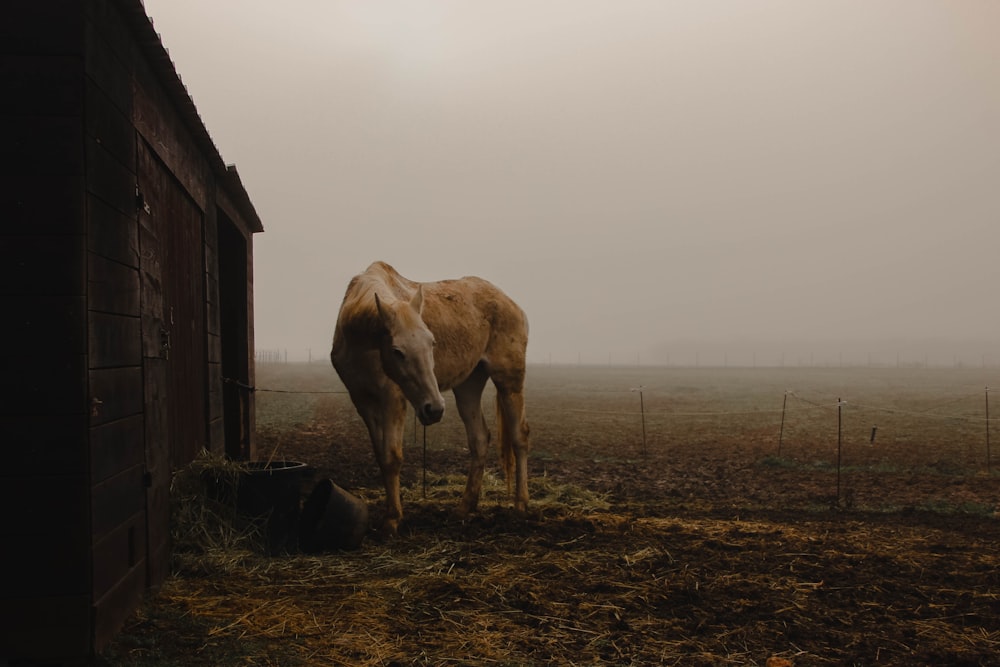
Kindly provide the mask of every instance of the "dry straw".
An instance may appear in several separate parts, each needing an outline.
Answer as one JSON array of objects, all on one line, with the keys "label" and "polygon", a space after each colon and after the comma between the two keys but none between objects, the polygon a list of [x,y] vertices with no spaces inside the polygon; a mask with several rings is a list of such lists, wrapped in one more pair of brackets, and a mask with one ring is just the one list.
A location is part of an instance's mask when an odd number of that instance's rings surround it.
[{"label": "dry straw", "polygon": [[258,551],[262,546],[264,537],[259,523],[240,517],[236,505],[237,490],[240,479],[248,470],[246,464],[214,456],[203,450],[197,458],[184,468],[176,472],[171,481],[171,538],[175,560],[184,561],[201,558],[225,558],[237,553]]}]

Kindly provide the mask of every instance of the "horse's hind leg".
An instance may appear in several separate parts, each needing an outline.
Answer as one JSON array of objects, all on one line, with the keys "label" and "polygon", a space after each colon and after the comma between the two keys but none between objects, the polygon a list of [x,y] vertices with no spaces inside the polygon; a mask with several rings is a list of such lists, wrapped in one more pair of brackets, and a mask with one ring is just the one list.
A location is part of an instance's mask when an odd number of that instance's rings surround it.
[{"label": "horse's hind leg", "polygon": [[477,366],[469,378],[453,389],[457,409],[466,429],[470,454],[470,464],[466,487],[459,508],[460,514],[467,515],[476,509],[480,496],[484,471],[486,454],[489,445],[490,435],[482,412],[481,397],[488,375],[482,366]]},{"label": "horse's hind leg", "polygon": [[529,437],[529,428],[525,417],[524,396],[521,390],[513,391],[502,385],[497,385],[497,396],[500,413],[499,417],[502,421],[502,446],[505,451],[512,448],[515,461],[515,487],[514,508],[519,511],[526,511],[529,499],[528,486],[528,468],[527,463],[530,446]]}]

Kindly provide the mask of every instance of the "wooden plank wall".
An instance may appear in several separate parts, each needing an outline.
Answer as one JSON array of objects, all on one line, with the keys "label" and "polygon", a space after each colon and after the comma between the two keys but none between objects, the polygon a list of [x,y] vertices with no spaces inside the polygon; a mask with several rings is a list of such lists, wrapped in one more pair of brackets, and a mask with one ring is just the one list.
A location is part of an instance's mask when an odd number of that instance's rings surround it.
[{"label": "wooden plank wall", "polygon": [[[204,405],[197,412],[208,416],[204,431],[197,439],[196,444],[188,443],[189,451],[172,455],[175,463],[190,459],[202,445],[214,454],[224,454],[224,432],[215,422],[221,422],[222,407],[221,398],[222,390],[217,347],[213,334],[218,331],[218,313],[211,305],[217,302],[217,266],[213,259],[217,242],[215,200],[218,190],[216,176],[209,161],[196,140],[188,130],[150,63],[136,61],[133,119],[138,138],[145,141],[187,199],[201,215],[201,225],[198,231],[203,245],[199,254],[197,270],[200,280],[192,281],[200,286],[199,302],[201,319],[199,329],[204,337],[199,346],[200,367],[206,370],[207,380],[198,390],[205,393]],[[165,202],[179,211],[188,209],[182,201]],[[169,276],[163,275],[163,281],[169,280]]]},{"label": "wooden plank wall", "polygon": [[220,281],[218,216],[217,207],[212,205],[210,214],[211,220],[206,220],[204,241],[205,245],[204,266],[206,320],[206,347],[209,384],[208,408],[209,440],[219,453],[226,453],[225,410],[221,338],[221,308],[219,286]]},{"label": "wooden plank wall", "polygon": [[0,181],[0,209],[4,214],[0,233],[0,288],[5,314],[0,339],[4,355],[3,380],[0,386],[0,442],[4,442],[5,460],[0,470],[0,509],[3,513],[3,561],[7,575],[0,591],[0,659],[27,655],[57,657],[85,654],[90,647],[89,606],[90,553],[86,438],[87,408],[87,326],[86,309],[85,164],[81,118],[85,93],[83,83],[83,8],[79,2],[16,0],[4,4],[0,35],[0,144],[3,148]]},{"label": "wooden plank wall", "polygon": [[[145,588],[160,583],[169,571],[168,490],[172,469],[186,463],[202,445],[221,455],[225,448],[222,340],[218,216],[221,205],[246,237],[246,292],[228,297],[246,300],[246,336],[241,338],[252,383],[252,235],[253,230],[227,196],[227,175],[216,153],[206,154],[205,134],[191,133],[191,111],[180,112],[170,62],[148,62],[149,40],[155,38],[140,12],[141,4],[127,0],[11,0],[3,5],[0,33],[0,143],[5,148],[0,179],[0,292],[9,315],[0,331],[5,357],[4,382],[0,384],[0,436],[8,455],[0,472],[0,517],[4,522],[3,562],[14,575],[0,590],[0,663],[16,658],[61,662],[86,658],[108,641],[139,602]],[[179,375],[162,353],[163,289],[178,291],[196,283],[183,306],[198,333],[186,343],[185,375]],[[154,223],[136,194],[143,169],[163,180],[167,216]],[[186,418],[188,422],[182,449],[169,434]],[[171,210],[183,212],[184,228],[171,223]],[[251,443],[253,400],[248,405]]]},{"label": "wooden plank wall", "polygon": [[99,0],[89,3],[84,27],[86,103],[84,121],[84,146],[87,164],[88,316],[88,371],[92,406],[89,414],[91,542],[93,557],[91,592],[95,648],[106,644],[140,600],[147,583],[143,379],[140,307],[141,299],[136,189],[136,142],[131,120],[133,113],[132,83],[136,50],[129,26],[110,2]]}]

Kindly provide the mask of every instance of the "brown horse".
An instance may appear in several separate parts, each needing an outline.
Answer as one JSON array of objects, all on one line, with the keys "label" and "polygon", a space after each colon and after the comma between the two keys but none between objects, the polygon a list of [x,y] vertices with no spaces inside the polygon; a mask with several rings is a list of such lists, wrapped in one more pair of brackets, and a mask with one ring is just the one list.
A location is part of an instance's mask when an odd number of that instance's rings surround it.
[{"label": "brown horse", "polygon": [[498,431],[502,461],[509,487],[514,479],[514,509],[525,511],[528,502],[527,465],[529,429],[525,418],[523,393],[528,329],[527,319],[520,307],[498,288],[477,276],[422,284],[406,279],[386,263],[376,261],[363,273],[351,279],[340,309],[330,357],[369,433],[386,490],[387,512],[382,530],[394,534],[402,517],[399,480],[403,454],[402,443],[407,400],[424,426],[438,422],[444,414],[444,400],[440,391],[452,390],[467,433],[471,460],[465,489],[458,509],[463,515],[474,511],[478,504],[490,434],[482,412],[481,397],[488,378],[496,386]]}]

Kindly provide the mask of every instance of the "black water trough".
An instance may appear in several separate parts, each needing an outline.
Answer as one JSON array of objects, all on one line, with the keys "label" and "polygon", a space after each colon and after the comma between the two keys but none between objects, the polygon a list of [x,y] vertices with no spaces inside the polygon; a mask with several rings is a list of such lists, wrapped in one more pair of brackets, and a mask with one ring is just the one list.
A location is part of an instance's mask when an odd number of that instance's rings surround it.
[{"label": "black water trough", "polygon": [[263,524],[267,551],[271,554],[292,551],[296,548],[302,482],[312,470],[304,463],[293,461],[247,462],[247,470],[241,473],[237,491],[236,505],[238,513]]}]

